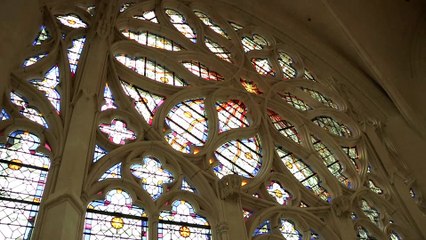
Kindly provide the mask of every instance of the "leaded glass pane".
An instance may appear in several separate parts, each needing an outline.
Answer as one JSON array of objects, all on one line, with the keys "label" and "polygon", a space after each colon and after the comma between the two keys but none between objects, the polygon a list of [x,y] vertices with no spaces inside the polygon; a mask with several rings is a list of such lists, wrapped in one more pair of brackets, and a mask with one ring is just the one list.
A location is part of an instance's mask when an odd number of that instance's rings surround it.
[{"label": "leaded glass pane", "polygon": [[67,53],[70,66],[70,71],[71,69],[72,74],[75,74],[80,56],[83,49],[86,38],[84,37],[76,39],[75,38],[72,42],[72,46],[69,48],[68,49]]},{"label": "leaded glass pane", "polygon": [[231,100],[227,102],[216,102],[216,109],[218,114],[219,126],[219,132],[224,132],[233,129],[244,127],[248,127],[249,123],[247,117],[247,110],[244,103],[238,100]]},{"label": "leaded glass pane", "polygon": [[5,239],[30,239],[45,186],[50,165],[50,159],[42,153],[37,151],[40,145],[40,139],[28,131],[17,130],[10,134],[6,143],[0,145],[0,228],[0,235]]},{"label": "leaded glass pane", "polygon": [[229,39],[228,35],[226,34],[224,30],[211,19],[205,14],[199,11],[194,11],[195,15],[207,26],[217,33],[226,38]]},{"label": "leaded glass pane", "polygon": [[312,98],[328,107],[336,109],[338,109],[338,107],[332,100],[321,93],[317,91],[311,89],[305,88],[302,87],[301,89],[309,94]]},{"label": "leaded glass pane", "polygon": [[125,93],[131,98],[134,106],[138,112],[145,120],[148,124],[152,125],[154,115],[158,108],[164,101],[164,97],[158,96],[149,92],[143,90],[137,87],[129,85],[129,84],[121,80],[121,84]]},{"label": "leaded glass pane", "polygon": [[45,127],[45,128],[49,128],[48,127],[47,123],[43,116],[36,108],[32,107],[26,99],[13,92],[10,93],[11,101],[11,102],[19,107],[19,112],[24,116],[30,120],[39,124]]},{"label": "leaded glass pane", "polygon": [[268,41],[267,43],[266,39],[259,35],[255,34],[251,37],[247,36],[243,37],[241,41],[243,46],[244,51],[247,52],[253,50],[261,50],[265,47],[268,46]]},{"label": "leaded glass pane", "polygon": [[281,234],[283,235],[286,240],[301,240],[303,239],[302,235],[295,227],[294,223],[293,223],[290,221],[285,219],[281,219],[281,223],[280,230]]},{"label": "leaded glass pane", "polygon": [[301,184],[311,191],[320,198],[325,201],[330,201],[331,197],[327,190],[321,186],[321,181],[316,172],[313,171],[309,166],[305,164],[303,160],[298,158],[293,154],[285,151],[280,148],[276,148],[276,151],[281,160],[286,167]]},{"label": "leaded glass pane", "polygon": [[87,28],[87,24],[81,20],[78,16],[73,14],[68,14],[70,15],[64,15],[55,17],[60,21],[61,25],[62,24],[69,27],[74,28]]},{"label": "leaded glass pane", "polygon": [[231,60],[231,56],[230,52],[223,47],[217,43],[213,41],[208,38],[205,38],[205,43],[207,47],[213,53],[220,58],[228,62],[232,62]]},{"label": "leaded glass pane", "polygon": [[258,95],[262,94],[263,93],[257,86],[254,82],[250,80],[244,79],[241,78],[240,80],[241,84],[245,89],[247,92],[252,93]]},{"label": "leaded glass pane", "polygon": [[211,239],[211,232],[209,224],[205,218],[197,214],[191,204],[183,200],[175,200],[171,205],[171,211],[164,211],[160,213],[158,228],[158,240],[194,240]]},{"label": "leaded glass pane", "polygon": [[282,71],[283,74],[285,78],[290,79],[295,77],[297,73],[296,70],[293,65],[293,59],[287,54],[283,52],[279,52],[278,62],[281,67]]},{"label": "leaded glass pane", "polygon": [[187,100],[176,105],[171,109],[165,120],[166,125],[170,127],[170,132],[165,135],[166,141],[176,150],[186,153],[196,153],[196,148],[204,145],[207,139],[208,134],[207,119],[205,112],[204,99],[195,99],[191,100]]},{"label": "leaded glass pane", "polygon": [[182,50],[182,47],[178,44],[171,40],[165,37],[152,33],[148,31],[139,32],[131,30],[122,30],[121,33],[126,37],[130,39],[134,40],[140,44],[155,48],[162,49],[170,51],[178,51]]},{"label": "leaded glass pane", "polygon": [[338,181],[345,185],[345,186],[350,188],[351,184],[348,178],[344,175],[343,170],[343,168],[339,162],[335,157],[331,151],[319,140],[312,136],[311,135],[311,140],[315,150],[316,150],[323,161],[323,162],[331,173],[336,177]]},{"label": "leaded glass pane", "polygon": [[259,171],[261,167],[262,159],[262,153],[260,143],[257,136],[251,138],[234,140],[227,142],[219,147],[215,152],[215,155],[219,162],[220,162],[214,169],[215,174],[220,178],[230,174],[237,174],[249,178],[256,176]]},{"label": "leaded glass pane", "polygon": [[288,92],[283,93],[285,94],[279,94],[282,99],[287,103],[298,110],[305,111],[313,109],[302,100],[296,96]]},{"label": "leaded glass pane", "polygon": [[136,139],[136,135],[135,135],[134,131],[131,130],[127,128],[127,124],[123,121],[118,119],[113,119],[110,124],[106,123],[103,123],[99,125],[99,130],[103,133],[108,136],[108,140],[113,143],[123,145],[128,142]]},{"label": "leaded glass pane", "polygon": [[61,97],[59,92],[57,88],[60,82],[59,70],[58,66],[54,66],[47,72],[42,80],[37,79],[31,80],[30,81],[31,84],[39,90],[44,93],[44,94],[54,107],[59,114],[60,108],[60,103]]},{"label": "leaded glass pane", "polygon": [[171,183],[174,179],[171,172],[163,168],[161,162],[157,159],[151,156],[147,156],[142,159],[142,164],[138,163],[132,164],[130,167],[131,172],[136,178],[140,179],[143,189],[149,193],[153,199],[158,199],[163,192],[163,184]]},{"label": "leaded glass pane", "polygon": [[197,36],[194,30],[188,24],[186,19],[183,15],[176,11],[171,9],[166,9],[165,11],[166,13],[169,17],[170,21],[178,31],[182,33],[182,34],[193,42],[195,43],[197,39]]},{"label": "leaded glass pane", "polygon": [[105,200],[95,200],[88,205],[85,219],[83,236],[85,240],[110,239],[138,239],[147,240],[148,232],[148,218],[143,208],[133,205],[131,197],[127,193],[120,189],[115,189],[107,192]]},{"label": "leaded glass pane", "polygon": [[136,15],[132,17],[138,19],[148,21],[155,23],[158,23],[158,21],[156,17],[156,15],[154,11],[146,11],[141,14],[142,15]]},{"label": "leaded glass pane", "polygon": [[292,124],[285,120],[279,115],[275,112],[269,109],[268,110],[268,115],[271,120],[273,125],[282,135],[291,140],[299,144],[301,143],[301,138],[300,140],[299,134],[296,129]]},{"label": "leaded glass pane", "polygon": [[343,137],[351,137],[352,133],[348,127],[343,124],[338,122],[332,118],[324,116],[319,116],[321,117],[317,117],[312,120],[315,124],[335,135]]},{"label": "leaded glass pane", "polygon": [[278,181],[271,181],[267,188],[268,193],[280,204],[283,205],[287,205],[289,200],[291,199],[291,195],[286,191]]},{"label": "leaded glass pane", "polygon": [[197,61],[184,61],[186,62],[182,62],[183,66],[195,75],[206,80],[213,81],[223,81],[224,77],[218,73],[214,71],[211,70],[204,65]]},{"label": "leaded glass pane", "polygon": [[122,54],[120,55],[116,55],[115,58],[121,63],[131,70],[141,75],[151,79],[158,82],[174,86],[183,86],[187,85],[185,81],[176,76],[176,74],[165,67],[159,64],[154,61],[147,58],[141,57],[133,57]]},{"label": "leaded glass pane", "polygon": [[364,213],[370,220],[372,222],[377,225],[379,225],[379,220],[380,214],[375,208],[371,207],[369,203],[366,200],[362,199],[361,202],[361,209]]},{"label": "leaded glass pane", "polygon": [[251,60],[254,67],[257,72],[261,75],[265,75],[265,76],[269,75],[270,76],[275,76],[276,73],[275,72],[272,68],[272,66],[269,60],[268,59],[260,58],[256,58]]}]

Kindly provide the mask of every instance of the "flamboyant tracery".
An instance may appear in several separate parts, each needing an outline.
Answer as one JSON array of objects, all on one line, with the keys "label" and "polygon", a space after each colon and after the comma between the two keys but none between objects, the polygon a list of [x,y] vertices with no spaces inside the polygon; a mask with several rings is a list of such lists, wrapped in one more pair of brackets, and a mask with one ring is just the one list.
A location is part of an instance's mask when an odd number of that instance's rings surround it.
[{"label": "flamboyant tracery", "polygon": [[[352,218],[358,239],[371,239],[376,232],[390,239],[402,239],[399,228],[392,228],[394,222],[385,208],[375,209],[386,193],[383,181],[371,174],[365,155],[365,143],[360,140],[358,125],[344,112],[345,104],[337,92],[321,83],[322,79],[314,75],[314,69],[307,69],[298,54],[282,50],[278,37],[264,36],[254,28],[228,19],[220,14],[191,7],[165,3],[159,5],[129,2],[123,3],[115,12],[118,22],[111,35],[105,78],[92,81],[102,81],[98,101],[97,124],[91,144],[93,156],[87,160],[89,169],[85,189],[88,199],[82,235],[85,239],[218,239],[213,230],[216,215],[207,206],[216,203],[196,187],[203,186],[196,173],[202,172],[203,180],[213,185],[232,174],[241,177],[242,198],[241,221],[246,221],[249,239],[321,239],[335,235],[330,228],[320,228],[323,220],[311,215],[315,210],[329,208],[335,199],[350,191],[365,189],[369,193],[354,200]],[[52,148],[39,134],[62,131],[56,123],[69,117],[77,76],[90,68],[82,57],[91,53],[86,45],[92,41],[88,34],[96,24],[96,4],[58,12],[48,12],[55,20],[42,26],[33,43],[34,54],[24,59],[21,71],[34,71],[34,73],[17,75],[27,88],[14,84],[8,94],[10,101],[1,112],[1,120],[7,122],[12,118],[24,121],[26,128],[2,133],[8,139],[0,145],[1,160],[0,235],[8,239],[28,239],[32,233],[48,176]],[[257,207],[248,204],[257,200],[263,203]],[[376,194],[378,199],[367,194]]]}]

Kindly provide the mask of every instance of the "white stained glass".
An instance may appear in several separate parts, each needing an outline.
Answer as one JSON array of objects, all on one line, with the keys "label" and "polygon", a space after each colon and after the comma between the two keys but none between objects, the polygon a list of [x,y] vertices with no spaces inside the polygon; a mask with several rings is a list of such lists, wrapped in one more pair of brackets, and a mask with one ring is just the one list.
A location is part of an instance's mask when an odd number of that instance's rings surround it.
[{"label": "white stained glass", "polygon": [[71,14],[69,15],[67,15],[57,16],[57,18],[62,24],[72,28],[87,28],[87,24],[80,19],[77,15]]}]

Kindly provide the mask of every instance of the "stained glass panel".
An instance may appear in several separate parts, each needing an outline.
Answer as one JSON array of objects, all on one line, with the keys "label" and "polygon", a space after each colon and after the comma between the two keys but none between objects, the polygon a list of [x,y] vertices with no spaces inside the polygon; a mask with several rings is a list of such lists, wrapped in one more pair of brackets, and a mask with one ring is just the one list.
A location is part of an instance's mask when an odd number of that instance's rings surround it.
[{"label": "stained glass panel", "polygon": [[148,231],[148,221],[147,216],[143,209],[137,206],[133,205],[131,197],[127,193],[120,189],[117,189],[107,192],[105,200],[95,200],[88,205],[86,215],[84,226],[84,240],[109,239],[138,239],[147,240]]},{"label": "stained glass panel", "polygon": [[199,11],[194,11],[195,15],[207,26],[217,33],[226,38],[229,39],[228,35],[226,34],[224,30],[211,19],[205,14]]},{"label": "stained glass panel", "polygon": [[370,235],[366,229],[361,226],[358,226],[357,229],[357,239],[360,240],[374,240],[377,239],[371,236]]},{"label": "stained glass panel", "polygon": [[293,223],[290,221],[285,219],[281,219],[281,223],[280,230],[281,234],[283,235],[286,240],[301,240],[303,239],[302,235],[295,227],[294,223]]},{"label": "stained glass panel", "polygon": [[309,94],[312,98],[328,107],[335,108],[333,109],[338,109],[338,106],[329,98],[317,91],[311,89],[305,88],[302,87],[301,89]]},{"label": "stained glass panel", "polygon": [[356,147],[342,147],[342,149],[348,156],[355,168],[358,172],[360,171],[360,167],[357,165],[361,164],[359,162],[359,156],[358,151]]},{"label": "stained glass panel", "polygon": [[220,58],[228,62],[232,62],[231,59],[231,55],[229,51],[217,43],[213,41],[208,38],[205,38],[205,43],[207,47],[213,53]]},{"label": "stained glass panel", "polygon": [[325,201],[330,201],[331,197],[327,190],[321,186],[321,181],[318,176],[316,172],[313,171],[310,167],[305,164],[303,160],[298,158],[293,154],[285,151],[279,148],[276,148],[276,151],[281,160],[286,167],[301,184],[311,191],[320,198]]},{"label": "stained glass panel", "polygon": [[205,218],[197,214],[191,204],[183,200],[177,200],[172,203],[171,207],[171,211],[164,211],[160,213],[158,228],[158,240],[194,240],[211,239],[211,232],[209,224]]},{"label": "stained glass panel", "polygon": [[374,183],[374,181],[370,180],[368,182],[368,186],[370,189],[372,191],[380,195],[383,194],[383,190]]},{"label": "stained glass panel", "polygon": [[80,56],[83,49],[86,38],[84,37],[80,37],[82,38],[75,39],[72,41],[72,45],[69,49],[68,47],[67,53],[70,66],[70,71],[71,69],[72,74],[75,74]]},{"label": "stained glass panel", "polygon": [[47,40],[51,39],[50,38],[50,35],[46,27],[45,26],[41,26],[40,29],[40,31],[38,35],[35,40],[34,39],[33,46],[35,46],[40,45]]},{"label": "stained glass panel", "polygon": [[197,190],[184,178],[182,181],[181,190],[192,192],[194,192]]},{"label": "stained glass panel", "polygon": [[25,60],[23,64],[24,67],[27,67],[32,65],[36,63],[46,56],[46,54],[40,54],[36,55]]},{"label": "stained glass panel", "polygon": [[151,156],[147,156],[142,159],[142,164],[137,163],[130,165],[130,170],[134,176],[140,179],[143,189],[147,191],[155,201],[163,192],[163,184],[165,184],[173,182],[174,178],[171,172],[163,168],[161,162],[157,159]]},{"label": "stained glass panel", "polygon": [[170,127],[170,132],[165,135],[166,141],[176,150],[186,153],[192,153],[196,154],[196,148],[204,145],[207,139],[208,134],[207,121],[205,110],[204,99],[194,99],[190,100],[187,100],[176,105],[171,109],[164,122]]},{"label": "stained glass panel", "polygon": [[60,101],[61,97],[59,91],[57,90],[57,86],[58,86],[60,81],[59,74],[59,70],[58,66],[54,66],[46,73],[43,79],[43,80],[36,79],[32,80],[30,80],[30,83],[39,90],[44,93],[44,94],[54,107],[59,114],[60,108]]},{"label": "stained glass panel", "polygon": [[163,102],[165,98],[160,96],[155,95],[134,86],[132,86],[127,83],[122,81],[121,84],[126,94],[133,99],[133,104],[138,112],[145,120],[148,124],[152,125],[152,122],[154,115],[158,108]]},{"label": "stained glass panel", "polygon": [[96,162],[101,158],[107,154],[108,154],[108,151],[107,151],[103,148],[98,145],[95,145],[95,149],[94,153],[93,162]]},{"label": "stained glass panel", "polygon": [[35,222],[47,178],[50,162],[49,158],[36,150],[40,145],[40,139],[31,133],[19,130],[9,134],[6,144],[0,144],[0,231],[0,235],[5,239],[30,239]]},{"label": "stained glass panel", "polygon": [[276,73],[275,72],[272,68],[272,66],[268,59],[259,58],[255,58],[251,60],[251,61],[256,71],[261,75],[266,75],[275,76]]},{"label": "stained glass panel", "polygon": [[271,225],[269,220],[266,220],[266,221],[262,223],[259,227],[255,229],[253,236],[262,235],[262,234],[266,234],[270,233],[271,229]]},{"label": "stained glass panel", "polygon": [[114,98],[112,94],[111,89],[110,90],[109,86],[107,82],[105,85],[104,92],[104,97],[103,95],[104,100],[104,104],[101,107],[101,111],[104,111],[110,109],[115,109],[118,107],[115,104]]},{"label": "stained glass panel", "polygon": [[166,13],[169,17],[170,21],[178,31],[179,31],[186,37],[195,43],[197,37],[195,31],[190,27],[185,18],[183,15],[176,11],[171,9],[166,9],[165,11]]},{"label": "stained glass panel", "polygon": [[286,191],[278,181],[271,181],[267,188],[268,193],[280,204],[283,205],[287,205],[289,200],[291,199],[291,195]]},{"label": "stained glass panel", "polygon": [[352,133],[348,127],[343,124],[338,122],[332,118],[324,116],[320,116],[313,119],[312,122],[333,134],[339,136],[344,137],[348,137],[352,136]]},{"label": "stained glass panel", "polygon": [[107,135],[108,136],[108,140],[113,143],[123,145],[127,143],[129,141],[135,140],[136,138],[134,131],[127,129],[127,125],[125,122],[118,119],[113,119],[110,124],[104,123],[100,124],[99,127],[100,131]]},{"label": "stained glass panel", "polygon": [[199,77],[210,81],[223,81],[224,77],[218,73],[214,71],[211,70],[204,65],[197,61],[184,61],[186,62],[182,62],[183,66],[190,71],[190,72]]},{"label": "stained glass panel", "polygon": [[107,179],[117,179],[121,178],[121,163],[118,163],[109,169],[103,174],[99,180],[100,181]]},{"label": "stained glass panel", "polygon": [[257,86],[253,81],[244,79],[241,78],[240,81],[242,85],[245,89],[247,92],[252,93],[258,95],[262,94],[263,93]]},{"label": "stained glass panel", "polygon": [[303,78],[311,81],[316,82],[315,78],[313,76],[310,71],[309,71],[305,69],[304,72]]},{"label": "stained glass panel", "polygon": [[377,225],[379,225],[379,219],[380,215],[378,211],[374,208],[370,206],[368,202],[366,200],[362,199],[361,202],[361,209],[364,213],[370,220],[372,222]]},{"label": "stained glass panel", "polygon": [[269,109],[268,110],[268,115],[272,122],[272,123],[277,130],[284,136],[289,139],[299,144],[301,143],[301,138],[300,140],[299,134],[296,129],[292,124],[285,120],[279,115],[275,112]]},{"label": "stained glass panel", "polygon": [[311,137],[311,141],[313,145],[315,150],[316,150],[323,161],[323,162],[331,173],[336,177],[339,182],[343,183],[346,187],[351,188],[351,183],[348,178],[344,175],[343,170],[343,168],[339,162],[328,148],[319,140],[312,136]]},{"label": "stained glass panel", "polygon": [[286,92],[283,94],[279,93],[280,97],[287,103],[297,109],[303,111],[311,110],[312,108],[308,105],[302,100],[296,96],[288,92]]},{"label": "stained glass panel", "polygon": [[267,43],[266,39],[259,35],[255,34],[251,37],[246,36],[244,37],[243,37],[241,41],[243,46],[244,51],[247,52],[253,50],[260,50],[267,46],[268,46],[268,41]]},{"label": "stained glass panel", "polygon": [[87,24],[81,20],[78,16],[73,14],[68,14],[70,15],[64,15],[55,17],[60,21],[61,25],[62,24],[69,27],[74,28],[86,28],[87,26]]},{"label": "stained glass panel", "polygon": [[233,129],[244,127],[248,127],[249,123],[247,117],[247,110],[244,103],[238,100],[231,100],[227,102],[216,102],[216,109],[218,114],[219,128],[219,132],[224,132]]},{"label": "stained glass panel", "polygon": [[10,115],[7,113],[5,109],[2,109],[0,113],[0,120],[3,120],[1,121],[5,120],[10,119]]},{"label": "stained glass panel", "polygon": [[229,23],[235,31],[237,31],[243,28],[242,26],[238,24],[233,22],[229,22]]},{"label": "stained glass panel", "polygon": [[176,76],[176,74],[165,67],[159,64],[152,60],[148,59],[144,57],[133,57],[122,54],[123,55],[116,55],[115,58],[124,65],[133,71],[141,75],[151,79],[158,82],[174,86],[187,86],[186,82]]},{"label": "stained glass panel", "polygon": [[45,127],[46,128],[48,128],[47,122],[39,111],[33,107],[30,106],[28,101],[25,98],[18,95],[13,92],[10,93],[11,98],[11,102],[19,107],[19,112],[24,116],[30,120],[39,124]]},{"label": "stained glass panel", "polygon": [[178,51],[182,50],[182,47],[178,44],[171,40],[167,38],[147,31],[139,32],[134,31],[125,29],[127,30],[122,30],[121,33],[126,37],[130,39],[134,40],[140,44],[155,48],[162,49],[170,51]]},{"label": "stained glass panel", "polygon": [[288,79],[291,79],[295,77],[297,72],[293,65],[293,59],[287,54],[283,52],[279,52],[278,63],[280,64],[284,77]]},{"label": "stained glass panel", "polygon": [[216,175],[220,178],[230,174],[237,174],[246,177],[250,178],[256,176],[259,171],[261,167],[262,161],[262,152],[260,144],[258,137],[250,137],[252,138],[234,140],[227,142],[219,147],[215,152],[216,157],[220,163],[213,169]]},{"label": "stained glass panel", "polygon": [[158,23],[158,21],[156,17],[156,15],[154,11],[146,11],[141,14],[142,15],[136,15],[132,17],[138,19],[148,21],[155,23]]}]

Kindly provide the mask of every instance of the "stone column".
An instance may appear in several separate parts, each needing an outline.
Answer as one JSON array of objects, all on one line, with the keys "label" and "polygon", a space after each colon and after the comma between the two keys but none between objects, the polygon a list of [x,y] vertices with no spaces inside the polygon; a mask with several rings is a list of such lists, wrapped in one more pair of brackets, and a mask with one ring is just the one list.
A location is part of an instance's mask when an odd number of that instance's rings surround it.
[{"label": "stone column", "polygon": [[219,192],[221,200],[221,220],[216,227],[216,235],[218,240],[231,240],[235,239],[244,240],[248,239],[242,211],[241,198],[240,194],[242,181],[241,177],[237,175],[228,175],[219,180]]},{"label": "stone column", "polygon": [[67,131],[63,154],[55,180],[49,179],[55,182],[41,207],[37,221],[43,223],[36,226],[32,239],[47,239],[76,240],[82,238],[82,229],[87,202],[82,202],[81,197],[84,181],[91,158],[90,142],[94,140],[97,126],[96,117],[98,109],[98,96],[101,90],[102,79],[106,79],[109,46],[112,40],[112,32],[118,10],[117,1],[102,0],[97,2],[96,16],[89,30],[85,48],[80,60],[79,68],[75,79],[76,83],[76,90],[72,100],[71,119],[66,127]]},{"label": "stone column", "polygon": [[350,240],[351,239],[356,240],[356,234],[351,216],[352,202],[350,197],[346,196],[340,196],[333,199],[332,204],[332,213],[329,220],[331,220],[333,228],[337,230],[336,232],[341,236],[341,239],[346,239]]}]

